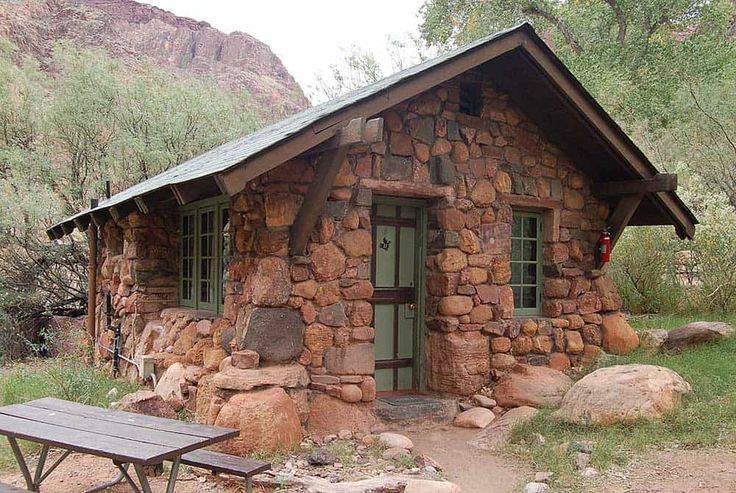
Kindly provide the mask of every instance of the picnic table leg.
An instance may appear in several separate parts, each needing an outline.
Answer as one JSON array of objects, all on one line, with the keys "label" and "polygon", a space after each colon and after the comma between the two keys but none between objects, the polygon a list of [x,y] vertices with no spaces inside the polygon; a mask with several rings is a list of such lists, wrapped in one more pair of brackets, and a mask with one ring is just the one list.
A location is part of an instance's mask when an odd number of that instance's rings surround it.
[{"label": "picnic table leg", "polygon": [[180,464],[181,456],[177,456],[172,460],[172,464],[167,488],[166,493],[174,493],[174,491],[178,474],[178,469]]},{"label": "picnic table leg", "polygon": [[34,482],[27,464],[16,438],[8,436],[7,438],[8,440],[16,460],[20,468],[25,480],[27,488],[32,491],[38,491]]},{"label": "picnic table leg", "polygon": [[142,465],[135,463],[134,467],[143,491],[143,493],[151,493],[151,488],[149,482]]}]

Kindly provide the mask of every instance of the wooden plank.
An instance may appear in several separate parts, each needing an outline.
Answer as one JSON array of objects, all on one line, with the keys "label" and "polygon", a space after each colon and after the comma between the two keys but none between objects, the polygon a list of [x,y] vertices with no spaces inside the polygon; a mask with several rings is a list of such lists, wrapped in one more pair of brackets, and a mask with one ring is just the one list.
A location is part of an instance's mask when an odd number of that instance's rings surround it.
[{"label": "wooden plank", "polygon": [[90,417],[116,423],[123,422],[141,427],[208,438],[216,438],[225,439],[232,438],[238,435],[238,430],[186,422],[175,420],[95,407],[53,398],[43,398],[25,403],[27,405],[81,416]]},{"label": "wooden plank", "polygon": [[347,155],[348,147],[341,147],[334,150],[328,151],[322,155],[314,178],[311,183],[300,208],[291,227],[289,251],[290,255],[303,255],[309,237],[324,207],[341,164]]},{"label": "wooden plank", "polygon": [[26,440],[103,457],[122,462],[135,462],[143,464],[155,464],[171,458],[178,454],[175,448],[137,442],[114,437],[110,437],[80,430],[75,430],[59,426],[42,423],[6,415],[0,413],[0,434]]},{"label": "wooden plank", "polygon": [[0,414],[16,417],[47,424],[120,438],[143,443],[175,448],[201,447],[202,437],[165,431],[157,429],[145,428],[125,423],[115,423],[105,420],[54,411],[22,404],[0,407]]},{"label": "wooden plank", "polygon": [[611,230],[611,248],[613,248],[641,202],[643,197],[642,195],[626,195],[621,197],[615,208],[609,216],[607,223]]},{"label": "wooden plank", "polygon": [[200,449],[186,454],[182,456],[180,463],[196,467],[209,470],[216,473],[222,473],[231,474],[246,478],[267,471],[271,469],[271,464],[267,462],[245,458],[207,450]]},{"label": "wooden plank", "polygon": [[170,187],[179,205],[184,205],[195,201],[217,196],[221,194],[221,181],[214,175],[180,184],[172,185]]},{"label": "wooden plank", "polygon": [[150,211],[150,209],[145,199],[141,196],[134,197],[134,201],[139,211],[144,214],[148,214]]},{"label": "wooden plank", "polygon": [[72,221],[68,221],[61,224],[61,228],[65,236],[66,235],[71,234],[75,228],[74,222]]},{"label": "wooden plank", "polygon": [[636,180],[631,180],[611,182],[593,183],[592,188],[593,195],[603,197],[660,192],[672,192],[677,189],[678,179],[677,174],[671,174],[659,173],[653,177]]},{"label": "wooden plank", "polygon": [[352,120],[343,131],[339,132],[334,136],[325,142],[303,153],[302,156],[309,156],[344,146],[355,145],[369,145],[383,140],[383,118],[376,118],[366,121],[362,118]]},{"label": "wooden plank", "polygon": [[90,223],[90,218],[88,215],[84,215],[77,218],[73,219],[73,221],[75,225],[80,232],[82,232],[86,231]]},{"label": "wooden plank", "polygon": [[109,216],[107,212],[103,210],[95,211],[90,213],[91,218],[92,220],[98,228],[101,228],[107,220]]}]

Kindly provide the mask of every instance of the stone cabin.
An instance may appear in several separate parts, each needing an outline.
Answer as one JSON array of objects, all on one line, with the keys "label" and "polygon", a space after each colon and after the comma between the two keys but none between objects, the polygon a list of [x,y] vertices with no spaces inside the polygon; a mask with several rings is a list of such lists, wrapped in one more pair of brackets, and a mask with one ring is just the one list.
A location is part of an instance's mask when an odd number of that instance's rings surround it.
[{"label": "stone cabin", "polygon": [[566,370],[605,352],[623,352],[638,344],[620,313],[621,298],[596,256],[596,242],[604,229],[609,227],[614,245],[626,225],[673,225],[680,237],[692,237],[697,220],[675,193],[676,176],[661,174],[594,100],[527,23],[473,43],[219,147],[119,193],[49,229],[49,236],[58,239],[76,229],[88,232],[92,254],[89,327],[101,358],[110,359],[113,333],[108,330],[105,299],[111,295],[111,320],[120,322],[122,355],[139,366],[123,361],[120,369],[133,378],[151,367],[166,395],[190,407],[201,422],[240,426],[244,430],[235,453],[299,442],[303,428],[316,434],[371,427],[376,396],[415,392],[457,396],[470,395],[519,362]]}]

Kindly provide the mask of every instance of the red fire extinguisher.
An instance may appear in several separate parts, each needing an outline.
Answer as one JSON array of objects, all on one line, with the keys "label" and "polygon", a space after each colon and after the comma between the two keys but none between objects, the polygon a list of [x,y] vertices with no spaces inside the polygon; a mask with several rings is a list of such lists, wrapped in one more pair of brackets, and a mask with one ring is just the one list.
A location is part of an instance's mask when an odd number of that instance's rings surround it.
[{"label": "red fire extinguisher", "polygon": [[601,234],[597,242],[596,249],[598,264],[601,265],[610,262],[611,252],[611,238],[610,233],[607,228]]}]

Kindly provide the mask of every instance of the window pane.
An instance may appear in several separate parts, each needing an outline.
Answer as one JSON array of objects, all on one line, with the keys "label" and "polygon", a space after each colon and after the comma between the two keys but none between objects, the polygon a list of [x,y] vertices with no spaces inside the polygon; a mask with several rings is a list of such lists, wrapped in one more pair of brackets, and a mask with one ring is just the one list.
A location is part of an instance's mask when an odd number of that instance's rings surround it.
[{"label": "window pane", "polygon": [[400,216],[402,218],[415,218],[416,216],[417,209],[413,207],[403,206],[405,207],[401,207],[401,211]]},{"label": "window pane", "polygon": [[512,231],[511,278],[510,282],[514,296],[514,305],[516,310],[527,310],[523,314],[534,314],[539,307],[537,294],[538,294],[541,279],[539,275],[541,259],[538,252],[539,242],[538,234],[541,224],[541,219],[539,215],[527,212],[519,212],[515,211],[513,217]]},{"label": "window pane", "polygon": [[513,216],[512,232],[512,236],[515,237],[521,237],[521,217],[517,216]]},{"label": "window pane", "polygon": [[513,240],[512,241],[512,261],[517,261],[521,260],[522,256],[522,240],[515,239]]},{"label": "window pane", "polygon": [[512,271],[512,275],[511,284],[521,284],[522,280],[522,264],[520,263],[512,263],[511,266]]},{"label": "window pane", "polygon": [[199,303],[211,304],[216,301],[216,294],[215,289],[217,277],[216,270],[216,220],[215,222],[216,212],[213,210],[200,212],[199,216],[200,224],[199,231],[200,235],[199,242],[199,277],[200,281],[199,286]]},{"label": "window pane", "polygon": [[537,263],[524,263],[523,266],[523,284],[528,284],[537,285]]},{"label": "window pane", "polygon": [[522,287],[522,307],[527,308],[532,308],[536,307],[536,295],[537,287]]},{"label": "window pane", "polygon": [[194,273],[194,253],[195,230],[194,226],[195,218],[193,214],[181,216],[180,262],[180,276],[181,280],[180,287],[180,299],[186,302],[192,301],[194,297],[193,287]]},{"label": "window pane", "polygon": [[521,287],[519,286],[512,286],[512,289],[514,297],[514,305],[517,309],[521,307]]},{"label": "window pane", "polygon": [[523,253],[522,257],[524,261],[532,261],[536,262],[537,258],[537,245],[536,241],[530,240],[523,240],[522,243],[523,249]]}]

